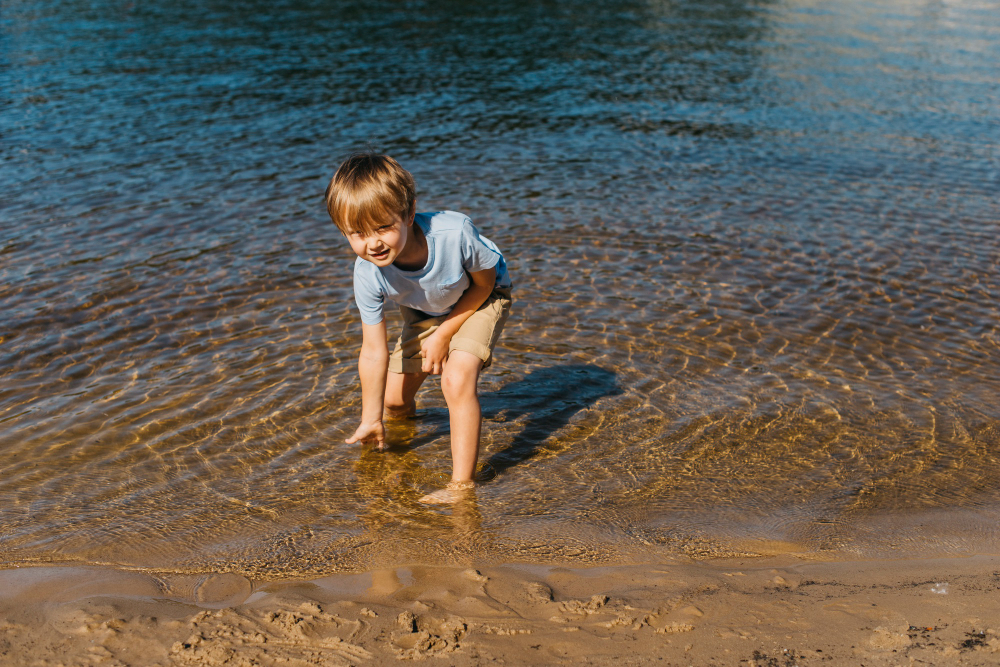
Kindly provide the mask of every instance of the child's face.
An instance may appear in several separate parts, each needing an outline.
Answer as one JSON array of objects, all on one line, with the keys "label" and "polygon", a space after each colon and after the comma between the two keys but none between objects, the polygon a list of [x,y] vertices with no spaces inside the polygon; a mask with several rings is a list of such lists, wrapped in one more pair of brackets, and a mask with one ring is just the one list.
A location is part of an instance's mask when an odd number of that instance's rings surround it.
[{"label": "child's face", "polygon": [[393,263],[405,249],[412,234],[413,219],[397,215],[394,219],[377,227],[374,233],[354,232],[346,234],[352,249],[358,256],[380,267],[384,267]]}]

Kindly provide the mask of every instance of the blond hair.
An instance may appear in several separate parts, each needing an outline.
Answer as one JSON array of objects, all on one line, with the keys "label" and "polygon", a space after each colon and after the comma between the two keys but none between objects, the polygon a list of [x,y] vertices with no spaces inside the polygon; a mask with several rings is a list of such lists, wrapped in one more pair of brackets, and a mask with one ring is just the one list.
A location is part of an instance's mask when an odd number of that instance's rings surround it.
[{"label": "blond hair", "polygon": [[345,234],[356,232],[371,234],[380,226],[392,221],[396,216],[407,217],[413,210],[416,195],[414,178],[392,157],[371,152],[351,154],[339,167],[326,188],[325,199],[328,212],[334,224]]}]

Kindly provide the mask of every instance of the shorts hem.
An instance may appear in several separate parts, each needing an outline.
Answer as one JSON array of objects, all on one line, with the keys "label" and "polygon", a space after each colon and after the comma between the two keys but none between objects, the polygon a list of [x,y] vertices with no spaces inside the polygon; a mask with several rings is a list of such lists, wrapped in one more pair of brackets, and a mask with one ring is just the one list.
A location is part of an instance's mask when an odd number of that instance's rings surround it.
[{"label": "shorts hem", "polygon": [[492,360],[492,352],[488,346],[470,338],[452,338],[449,345],[449,352],[453,350],[458,350],[466,352],[475,356],[483,362],[483,368],[490,367]]},{"label": "shorts hem", "polygon": [[402,374],[422,373],[422,357],[418,358],[390,358],[388,371],[393,373]]}]

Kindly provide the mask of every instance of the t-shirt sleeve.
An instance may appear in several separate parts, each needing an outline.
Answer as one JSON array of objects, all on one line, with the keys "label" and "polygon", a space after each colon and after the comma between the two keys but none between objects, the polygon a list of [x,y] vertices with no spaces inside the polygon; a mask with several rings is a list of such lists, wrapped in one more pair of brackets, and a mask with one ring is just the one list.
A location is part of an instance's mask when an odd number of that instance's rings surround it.
[{"label": "t-shirt sleeve", "polygon": [[461,241],[462,251],[462,263],[465,270],[471,272],[483,271],[495,267],[501,259],[500,253],[486,245],[481,238],[479,231],[467,218],[463,224]]},{"label": "t-shirt sleeve", "polygon": [[380,323],[384,318],[383,313],[384,309],[385,293],[375,278],[365,271],[363,266],[356,264],[354,272],[354,284],[355,298],[362,320],[365,324],[372,325]]}]

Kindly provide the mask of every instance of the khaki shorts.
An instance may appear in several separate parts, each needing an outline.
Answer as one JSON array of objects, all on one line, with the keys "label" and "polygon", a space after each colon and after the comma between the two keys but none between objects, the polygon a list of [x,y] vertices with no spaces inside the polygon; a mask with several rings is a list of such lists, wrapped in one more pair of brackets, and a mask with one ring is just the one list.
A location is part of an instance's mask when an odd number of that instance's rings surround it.
[{"label": "khaki shorts", "polygon": [[[483,368],[490,367],[492,360],[492,352],[499,338],[510,311],[512,301],[510,288],[496,287],[487,299],[463,324],[450,341],[449,350],[461,350],[472,354],[483,361]],[[390,357],[388,371],[396,373],[421,373],[422,359],[421,342],[437,329],[446,316],[429,317],[424,313],[401,305],[399,308],[404,320],[401,334]]]}]

